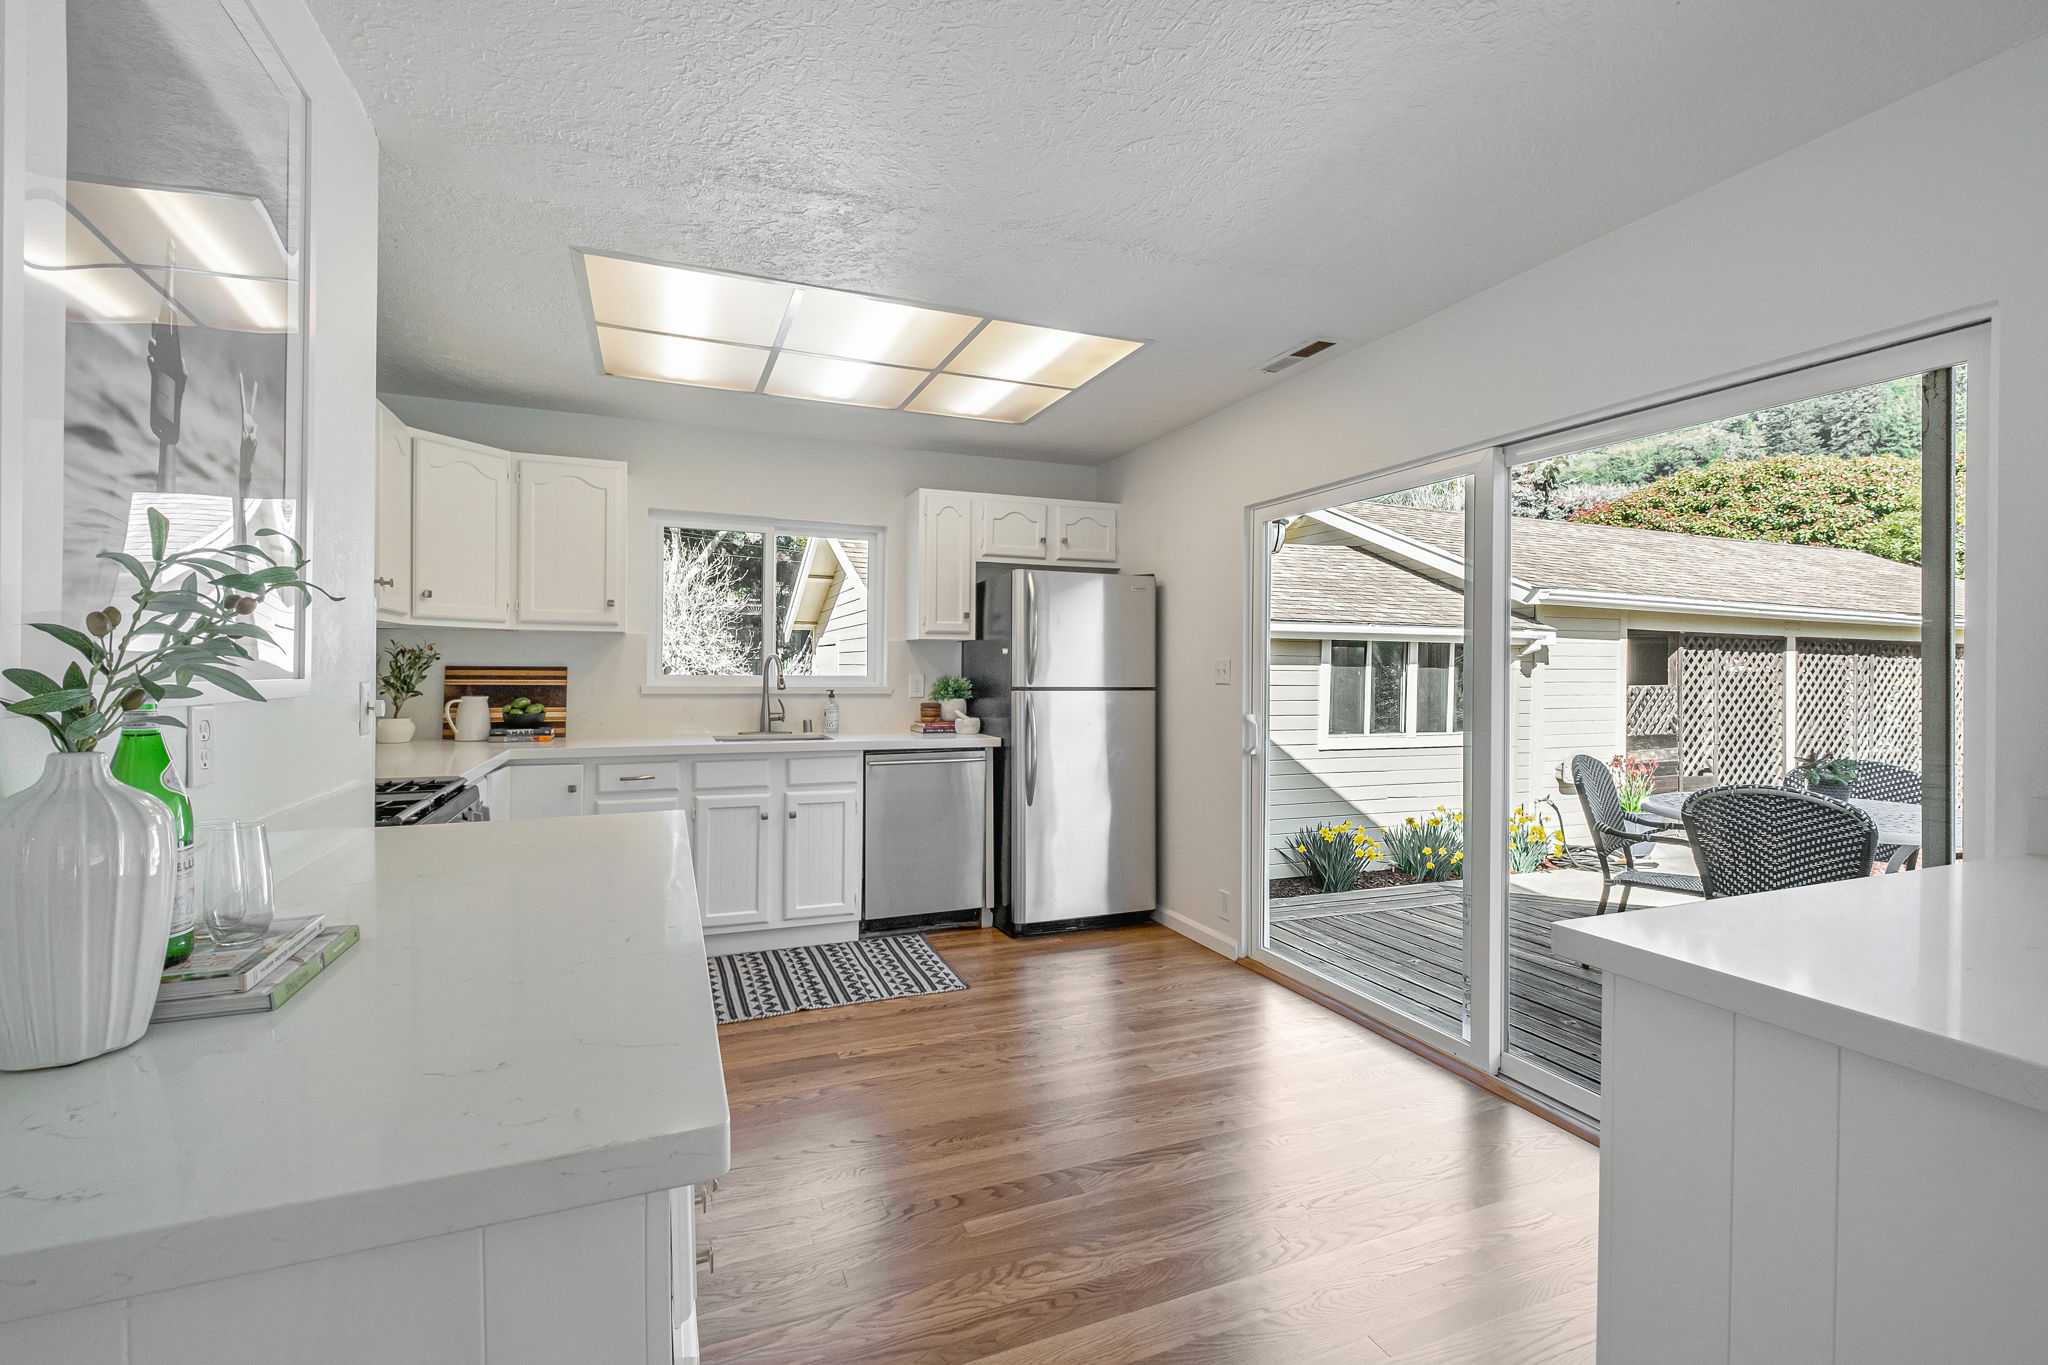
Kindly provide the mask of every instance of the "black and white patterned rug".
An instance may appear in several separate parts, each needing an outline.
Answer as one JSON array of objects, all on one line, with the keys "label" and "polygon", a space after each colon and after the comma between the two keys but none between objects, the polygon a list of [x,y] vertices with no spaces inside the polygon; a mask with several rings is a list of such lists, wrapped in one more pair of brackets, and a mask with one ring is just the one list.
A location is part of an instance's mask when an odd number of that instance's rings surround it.
[{"label": "black and white patterned rug", "polygon": [[719,1024],[777,1016],[791,1012],[967,989],[966,984],[921,934],[908,934],[836,943],[710,957],[710,983]]}]

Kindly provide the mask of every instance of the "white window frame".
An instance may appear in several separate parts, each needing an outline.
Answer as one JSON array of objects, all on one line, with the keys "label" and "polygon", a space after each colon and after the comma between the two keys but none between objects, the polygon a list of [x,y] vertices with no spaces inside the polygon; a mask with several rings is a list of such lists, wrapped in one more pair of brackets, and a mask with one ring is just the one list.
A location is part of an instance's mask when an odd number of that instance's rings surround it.
[{"label": "white window frame", "polygon": [[[887,644],[886,530],[881,526],[817,522],[771,517],[739,517],[666,509],[650,509],[641,547],[641,619],[648,623],[643,694],[741,694],[759,691],[760,674],[689,677],[665,674],[661,666],[663,606],[663,543],[670,527],[760,534],[764,536],[764,574],[768,569],[775,536],[790,536],[868,541],[869,547],[867,576],[867,671],[861,674],[787,675],[787,691],[804,693],[881,694],[890,691]],[[772,610],[772,598],[764,585],[764,610]],[[780,622],[764,622],[764,631],[779,631]]]},{"label": "white window frame", "polygon": [[[1318,746],[1319,750],[1348,751],[1383,749],[1462,749],[1466,733],[1462,730],[1423,733],[1415,730],[1418,706],[1418,690],[1414,685],[1420,643],[1444,643],[1459,651],[1466,643],[1463,629],[1450,631],[1421,628],[1408,632],[1393,631],[1348,633],[1340,639],[1344,643],[1400,642],[1407,646],[1409,681],[1403,692],[1403,728],[1402,732],[1349,734],[1330,731],[1330,710],[1333,697],[1333,645],[1340,640],[1326,637],[1321,642],[1318,672],[1317,705]],[[1370,684],[1368,680],[1367,706],[1370,710]],[[1368,664],[1368,678],[1374,665]]]}]

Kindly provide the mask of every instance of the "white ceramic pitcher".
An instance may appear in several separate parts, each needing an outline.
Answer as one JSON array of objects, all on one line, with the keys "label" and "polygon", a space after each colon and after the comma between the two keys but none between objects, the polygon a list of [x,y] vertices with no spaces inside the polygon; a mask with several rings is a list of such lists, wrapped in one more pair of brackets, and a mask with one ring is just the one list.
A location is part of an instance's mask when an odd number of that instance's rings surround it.
[{"label": "white ceramic pitcher", "polygon": [[444,708],[444,721],[451,728],[455,741],[482,741],[488,738],[491,721],[489,697],[478,695],[468,695],[448,701]]}]

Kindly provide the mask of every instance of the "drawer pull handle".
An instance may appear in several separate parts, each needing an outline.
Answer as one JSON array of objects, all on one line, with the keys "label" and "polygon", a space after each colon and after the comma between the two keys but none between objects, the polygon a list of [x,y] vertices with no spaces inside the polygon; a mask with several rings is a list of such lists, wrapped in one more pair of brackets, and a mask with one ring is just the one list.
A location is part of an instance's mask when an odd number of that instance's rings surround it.
[{"label": "drawer pull handle", "polygon": [[639,782],[655,780],[656,774],[639,774],[621,776],[618,780],[622,782]]}]

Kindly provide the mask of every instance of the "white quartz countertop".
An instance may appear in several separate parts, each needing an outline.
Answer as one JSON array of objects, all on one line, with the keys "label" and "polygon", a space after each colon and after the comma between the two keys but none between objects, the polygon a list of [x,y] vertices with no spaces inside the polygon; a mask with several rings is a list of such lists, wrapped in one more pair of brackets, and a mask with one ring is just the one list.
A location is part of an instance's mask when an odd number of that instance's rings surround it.
[{"label": "white quartz countertop", "polygon": [[706,1181],[729,1167],[729,1120],[685,824],[680,814],[663,812],[533,824],[481,823],[351,832],[340,849],[279,884],[280,912],[361,924],[363,941],[280,1012],[155,1026],[130,1049],[63,1069],[0,1076],[0,1321]]},{"label": "white quartz countertop", "polygon": [[996,748],[1001,741],[990,736],[926,735],[907,733],[843,734],[816,740],[721,742],[707,735],[609,739],[568,737],[548,742],[493,743],[426,740],[376,746],[376,775],[379,780],[453,778],[474,781],[507,762],[583,761],[656,755],[739,758],[761,753],[781,755],[855,751],[939,748]]},{"label": "white quartz countertop", "polygon": [[2048,858],[2013,858],[1854,880],[1756,896],[1655,908],[1560,923],[1552,931],[1557,954],[2033,1108],[2048,1111]]}]

